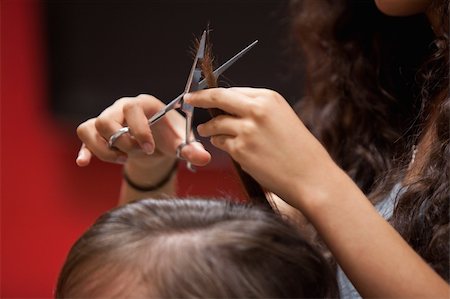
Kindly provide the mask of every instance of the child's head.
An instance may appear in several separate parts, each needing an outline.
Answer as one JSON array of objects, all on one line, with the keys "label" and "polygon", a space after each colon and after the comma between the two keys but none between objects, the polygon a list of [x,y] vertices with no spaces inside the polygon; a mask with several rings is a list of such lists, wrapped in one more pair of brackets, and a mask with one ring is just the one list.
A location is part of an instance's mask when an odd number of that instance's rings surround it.
[{"label": "child's head", "polygon": [[335,297],[337,288],[334,273],[320,254],[304,241],[297,229],[284,221],[278,216],[255,207],[221,200],[142,200],[115,209],[103,215],[73,246],[60,275],[56,292],[56,297],[123,297],[208,298],[253,297],[266,298]]}]

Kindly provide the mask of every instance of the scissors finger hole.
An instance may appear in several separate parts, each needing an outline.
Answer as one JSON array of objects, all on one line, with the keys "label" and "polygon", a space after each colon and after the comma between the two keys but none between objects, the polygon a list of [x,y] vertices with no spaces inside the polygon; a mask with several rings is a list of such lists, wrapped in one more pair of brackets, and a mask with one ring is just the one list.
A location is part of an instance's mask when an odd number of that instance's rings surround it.
[{"label": "scissors finger hole", "polygon": [[181,160],[186,160],[182,155],[182,151],[184,147],[188,145],[188,144],[184,142],[180,144],[176,149],[176,157]]},{"label": "scissors finger hole", "polygon": [[140,149],[140,148],[136,140],[126,132],[123,131],[125,130],[119,130],[110,137],[107,141],[109,148],[110,149],[115,151],[117,150],[123,152],[128,153],[134,150]]}]

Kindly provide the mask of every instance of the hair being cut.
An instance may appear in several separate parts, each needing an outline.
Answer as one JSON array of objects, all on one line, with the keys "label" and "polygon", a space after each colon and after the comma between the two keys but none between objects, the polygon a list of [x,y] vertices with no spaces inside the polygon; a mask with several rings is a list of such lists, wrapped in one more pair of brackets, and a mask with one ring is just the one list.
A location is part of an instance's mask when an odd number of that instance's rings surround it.
[{"label": "hair being cut", "polygon": [[[231,158],[235,170],[238,176],[242,186],[248,198],[252,203],[262,205],[269,209],[272,209],[278,212],[277,207],[270,193],[266,192],[258,182],[246,172],[241,167],[235,160]],[[218,78],[213,74],[214,58],[212,51],[212,45],[209,39],[209,35],[208,33],[204,57],[201,61],[202,74],[207,83],[208,88],[213,88],[218,87]],[[217,108],[209,108],[208,111],[212,118],[220,115],[226,114],[226,112]],[[199,39],[196,42],[196,49],[199,44]]]},{"label": "hair being cut", "polygon": [[296,229],[275,214],[252,206],[220,200],[142,200],[115,209],[101,216],[96,222],[74,245],[60,274],[55,296],[59,298],[87,297],[121,297],[206,298],[328,298],[337,297],[337,287],[334,273],[320,254],[304,240]]}]

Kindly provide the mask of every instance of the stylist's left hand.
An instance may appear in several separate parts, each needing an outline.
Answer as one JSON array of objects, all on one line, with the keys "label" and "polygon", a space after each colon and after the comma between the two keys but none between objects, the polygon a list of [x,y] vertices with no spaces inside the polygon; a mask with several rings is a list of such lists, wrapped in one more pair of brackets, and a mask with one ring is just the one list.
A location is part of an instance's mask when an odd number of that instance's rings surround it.
[{"label": "stylist's left hand", "polygon": [[242,167],[247,172],[266,188],[287,200],[292,194],[286,194],[296,188],[315,186],[326,177],[329,169],[336,166],[326,151],[320,143],[307,129],[293,110],[281,95],[271,90],[250,88],[217,88],[204,90],[189,94],[184,97],[186,102],[196,107],[205,108],[219,108],[230,114],[218,116],[204,124],[198,126],[198,133],[204,137],[211,137],[211,143],[218,148],[228,152]]}]

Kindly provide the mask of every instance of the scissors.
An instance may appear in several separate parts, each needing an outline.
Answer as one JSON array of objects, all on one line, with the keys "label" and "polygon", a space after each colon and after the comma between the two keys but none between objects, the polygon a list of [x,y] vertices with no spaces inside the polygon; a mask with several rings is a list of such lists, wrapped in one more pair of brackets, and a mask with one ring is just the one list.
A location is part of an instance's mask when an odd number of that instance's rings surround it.
[{"label": "scissors", "polygon": [[[180,154],[182,148],[192,142],[190,138],[192,131],[192,123],[194,107],[184,102],[183,96],[187,93],[207,88],[208,86],[206,79],[200,81],[202,72],[200,66],[205,52],[207,31],[205,30],[202,35],[186,85],[184,92],[174,99],[150,118],[148,120],[148,125],[151,126],[160,120],[171,110],[180,108],[185,113],[186,127],[186,133],[184,142],[177,148],[177,157],[181,159]],[[213,75],[217,78],[255,45],[257,44],[258,40],[256,40],[231,58],[215,70],[213,71]],[[114,133],[109,139],[108,144],[110,148],[114,148],[114,143],[123,135],[130,132],[129,127],[123,127]],[[192,171],[196,171],[195,170],[191,163],[187,161],[187,168]]]}]

